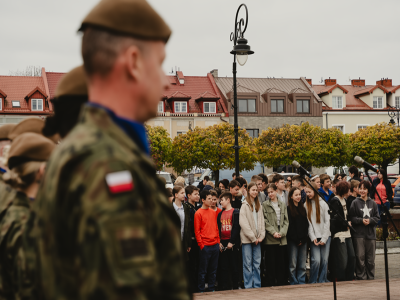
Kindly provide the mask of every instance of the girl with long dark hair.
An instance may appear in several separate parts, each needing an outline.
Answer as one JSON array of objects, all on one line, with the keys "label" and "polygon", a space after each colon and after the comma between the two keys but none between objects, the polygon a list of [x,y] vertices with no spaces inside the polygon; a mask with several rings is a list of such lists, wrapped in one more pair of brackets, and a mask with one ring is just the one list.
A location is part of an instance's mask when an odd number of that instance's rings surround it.
[{"label": "girl with long dark hair", "polygon": [[[308,234],[311,241],[311,257],[310,276],[309,283],[320,283],[329,282],[327,279],[327,270],[330,245],[331,241],[330,234],[330,223],[329,208],[327,204],[315,191],[308,186],[305,189],[307,196],[306,204],[305,208],[307,213],[307,218],[309,223]],[[315,190],[319,189],[315,183],[311,183]]]},{"label": "girl with long dark hair", "polygon": [[289,226],[287,234],[289,269],[289,281],[291,285],[300,284],[305,284],[307,251],[308,229],[309,225],[305,208],[301,199],[301,191],[299,187],[294,187],[289,191],[288,200],[288,212]]}]

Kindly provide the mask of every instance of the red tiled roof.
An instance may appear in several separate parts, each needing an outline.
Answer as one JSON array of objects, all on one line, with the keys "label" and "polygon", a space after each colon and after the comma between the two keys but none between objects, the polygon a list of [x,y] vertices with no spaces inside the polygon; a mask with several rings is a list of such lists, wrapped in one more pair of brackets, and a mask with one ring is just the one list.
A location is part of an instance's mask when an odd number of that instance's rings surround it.
[{"label": "red tiled roof", "polygon": [[[34,76],[0,76],[0,88],[7,96],[4,107],[4,112],[11,113],[13,112],[18,113],[24,112],[35,113],[30,111],[29,103],[25,99],[28,95],[33,96],[42,97],[38,94],[35,94],[39,91],[45,98],[49,96],[46,94],[43,79],[42,77]],[[15,101],[19,101],[21,106],[20,108],[12,108],[10,102],[14,100]],[[47,112],[43,111],[41,114],[45,113]]]},{"label": "red tiled roof", "polygon": [[[202,113],[198,103],[196,101],[200,95],[213,95],[217,101],[218,107],[218,113],[226,113],[228,112],[224,104],[217,88],[214,82],[211,74],[207,74],[207,76],[184,76],[185,81],[184,85],[177,84],[177,77],[172,75],[168,75],[170,82],[169,90],[165,91],[165,98],[170,99],[179,95],[185,95],[187,99],[189,98],[188,105],[189,103],[189,113]],[[166,112],[172,112],[167,100],[166,107]]]},{"label": "red tiled roof", "polygon": [[57,85],[59,81],[65,73],[47,72],[46,73],[47,79],[50,95],[50,99],[53,99],[55,96],[55,92]]},{"label": "red tiled roof", "polygon": [[31,92],[27,94],[24,98],[27,100],[35,93],[38,92],[44,96],[46,99],[47,97],[46,93],[37,86],[37,87],[34,88]]},{"label": "red tiled roof", "polygon": [[356,96],[365,94],[369,93],[369,94],[373,92],[375,89],[379,88],[386,93],[390,92],[387,89],[381,85],[377,84],[379,85],[371,86],[367,87],[360,90],[354,94]]},{"label": "red tiled roof", "polygon": [[207,91],[203,93],[198,95],[196,98],[195,96],[195,100],[208,99],[217,100],[220,98],[216,95],[217,94],[211,93],[208,91]]},{"label": "red tiled roof", "polygon": [[335,85],[331,86],[324,87],[326,88],[324,89],[323,89],[318,93],[320,94],[324,94],[331,93],[334,89],[338,88],[342,90],[343,92],[347,94],[348,92],[348,90],[347,90],[342,86],[338,84]]},{"label": "red tiled roof", "polygon": [[170,99],[188,99],[192,98],[191,96],[184,93],[180,91],[177,91],[173,93],[174,94],[168,96],[167,98]]},{"label": "red tiled roof", "polygon": [[5,99],[7,96],[7,94],[0,89],[0,93]]}]

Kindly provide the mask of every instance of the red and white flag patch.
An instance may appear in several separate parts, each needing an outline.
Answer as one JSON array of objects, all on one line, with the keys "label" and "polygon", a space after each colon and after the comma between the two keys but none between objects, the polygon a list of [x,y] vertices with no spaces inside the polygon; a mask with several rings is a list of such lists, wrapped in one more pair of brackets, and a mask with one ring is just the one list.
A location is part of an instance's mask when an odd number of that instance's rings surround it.
[{"label": "red and white flag patch", "polygon": [[120,172],[116,172],[107,174],[105,179],[111,193],[115,194],[125,192],[132,191],[134,187],[133,182],[133,180],[130,172],[128,171],[118,171]]}]

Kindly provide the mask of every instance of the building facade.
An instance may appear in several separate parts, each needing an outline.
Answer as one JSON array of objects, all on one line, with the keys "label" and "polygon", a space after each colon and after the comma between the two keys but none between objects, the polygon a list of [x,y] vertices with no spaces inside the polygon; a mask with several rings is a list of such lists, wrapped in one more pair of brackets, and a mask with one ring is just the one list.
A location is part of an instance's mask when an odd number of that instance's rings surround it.
[{"label": "building facade", "polygon": [[166,129],[172,139],[180,134],[185,134],[188,130],[193,129],[197,126],[203,128],[224,122],[226,122],[229,115],[228,111],[219,91],[211,74],[207,74],[207,76],[184,76],[182,71],[178,71],[175,75],[169,75],[168,78],[170,83],[169,88],[165,93],[159,104],[157,117],[146,123],[151,126],[161,126]]},{"label": "building facade", "polygon": [[392,79],[383,79],[376,81],[376,85],[366,85],[364,79],[357,79],[351,80],[351,85],[341,85],[337,83],[335,79],[326,79],[324,85],[314,85],[308,78],[307,82],[323,101],[323,124],[324,128],[338,128],[344,133],[353,133],[368,126],[383,122],[387,124],[390,120],[388,113],[388,107],[400,107],[400,86],[392,86]]}]

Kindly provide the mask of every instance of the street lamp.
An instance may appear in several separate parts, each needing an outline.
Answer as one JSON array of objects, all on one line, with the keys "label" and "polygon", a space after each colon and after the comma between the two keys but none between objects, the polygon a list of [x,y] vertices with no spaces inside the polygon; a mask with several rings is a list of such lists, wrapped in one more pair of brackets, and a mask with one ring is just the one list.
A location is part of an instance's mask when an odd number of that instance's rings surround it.
[{"label": "street lamp", "polygon": [[[394,120],[395,117],[397,117],[397,125],[399,128],[400,124],[400,108],[396,107],[395,107],[388,105],[388,114],[391,119],[390,118],[389,124],[394,125],[396,124]],[[399,171],[399,175],[400,173],[400,157],[398,157]]]},{"label": "street lamp", "polygon": [[[251,51],[250,47],[247,43],[247,41],[244,37],[244,34],[247,28],[248,20],[248,10],[246,4],[241,4],[238,9],[236,15],[234,32],[232,32],[230,36],[230,40],[233,41],[234,45],[233,49],[230,53],[234,55],[233,66],[233,80],[234,102],[234,123],[235,145],[233,148],[235,149],[235,171],[237,178],[239,175],[239,150],[240,148],[238,144],[238,112],[237,97],[236,64],[236,60],[242,67],[247,61],[248,55],[254,54],[254,51]],[[246,16],[245,21],[242,17],[238,23],[238,18],[239,12],[242,7],[244,7],[246,12]]]}]

